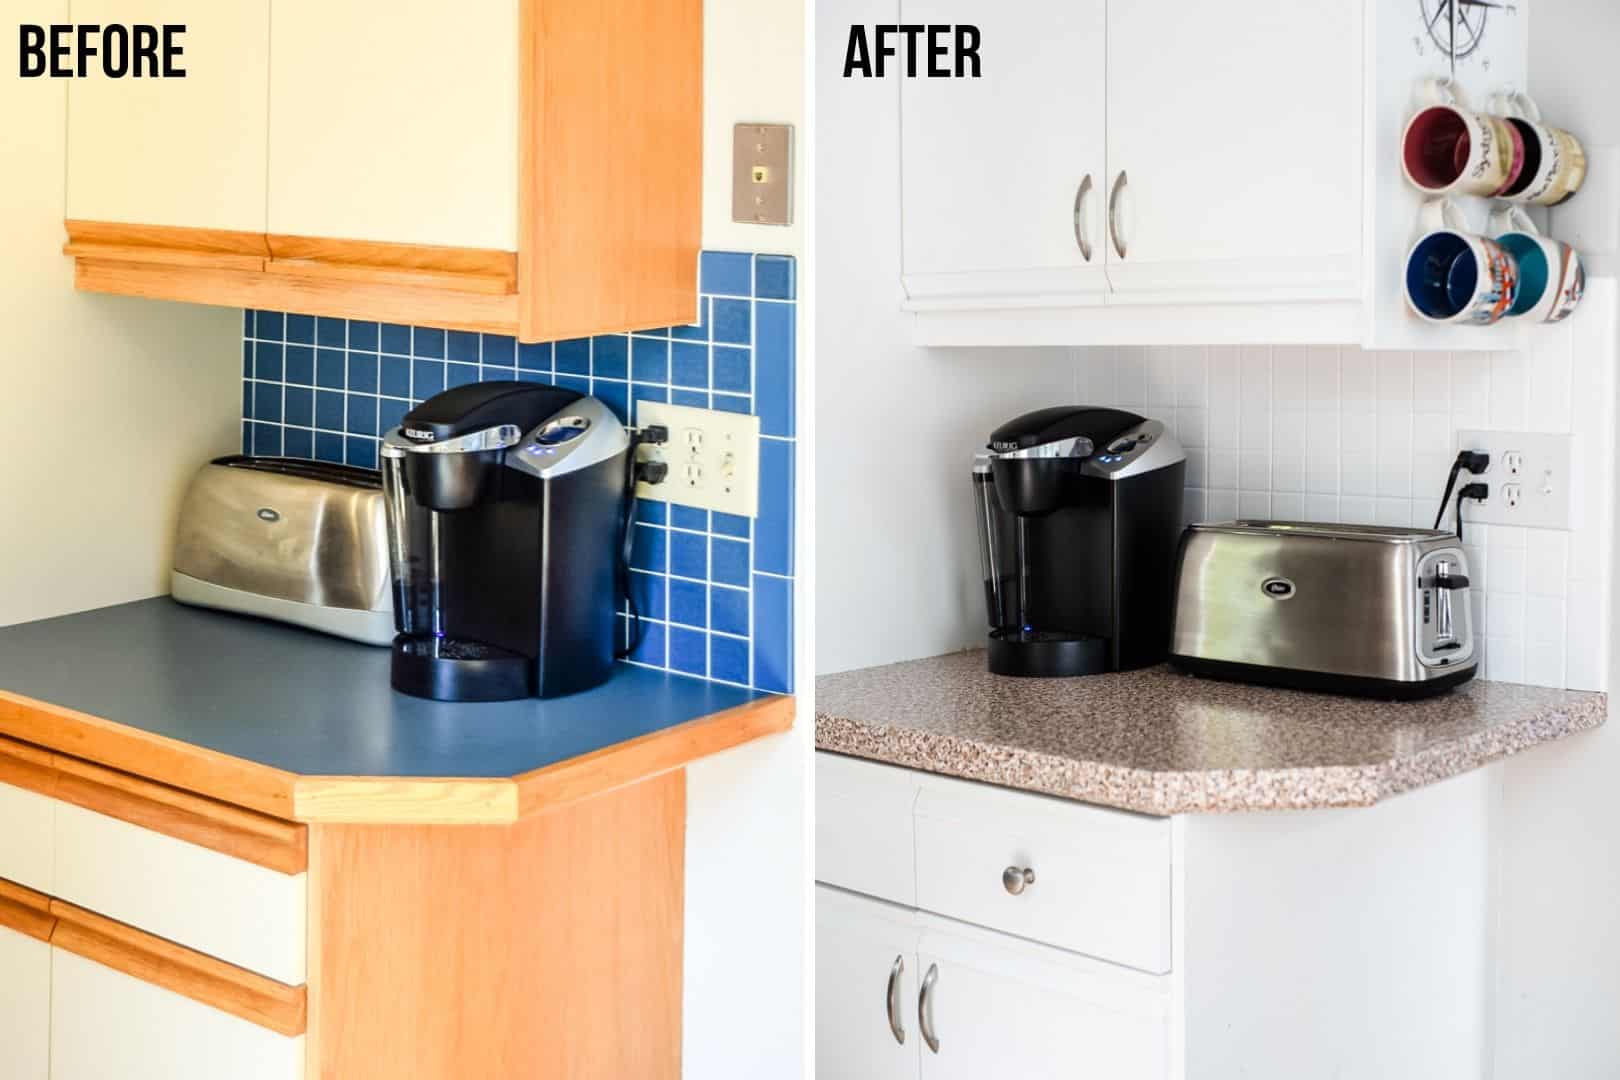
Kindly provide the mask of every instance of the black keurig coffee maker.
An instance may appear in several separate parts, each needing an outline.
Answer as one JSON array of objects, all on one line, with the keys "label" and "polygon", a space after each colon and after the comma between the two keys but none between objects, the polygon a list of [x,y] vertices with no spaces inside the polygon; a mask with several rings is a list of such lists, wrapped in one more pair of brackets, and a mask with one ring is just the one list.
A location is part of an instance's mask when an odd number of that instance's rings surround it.
[{"label": "black keurig coffee maker", "polygon": [[992,433],[988,449],[976,457],[973,470],[982,564],[990,626],[988,661],[991,672],[1007,675],[1062,676],[1134,669],[1164,661],[1168,655],[1177,544],[1182,530],[1185,453],[1161,423],[1119,410],[1078,406],[1038,410],[1008,422]]},{"label": "black keurig coffee maker", "polygon": [[455,387],[417,406],[384,438],[381,454],[389,531],[397,635],[393,644],[392,685],[404,693],[441,700],[484,701],[567,694],[599,684],[611,673],[629,480],[630,435],[605,404],[571,390],[522,382],[488,382]]}]

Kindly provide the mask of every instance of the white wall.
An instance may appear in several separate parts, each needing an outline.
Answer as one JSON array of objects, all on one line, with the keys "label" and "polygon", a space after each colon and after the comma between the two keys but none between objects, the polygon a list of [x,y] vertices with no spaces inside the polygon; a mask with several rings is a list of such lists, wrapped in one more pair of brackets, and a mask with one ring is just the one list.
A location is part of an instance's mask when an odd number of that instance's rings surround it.
[{"label": "white wall", "polygon": [[0,625],[161,594],[167,587],[168,553],[178,501],[191,472],[211,456],[230,451],[239,443],[240,312],[97,296],[73,292],[71,260],[61,254],[65,197],[65,82],[17,77],[15,23],[67,22],[67,0],[24,0],[8,4],[0,79],[0,111],[7,128],[0,150],[0,327],[4,327],[0,429],[5,432],[6,454],[0,480]]},{"label": "white wall", "polygon": [[[689,769],[684,1026],[684,1074],[694,1080],[741,1080],[799,1076],[805,1067],[807,1028],[807,939],[811,891],[807,863],[812,647],[804,600],[814,586],[808,534],[810,395],[800,389],[798,414],[799,496],[795,638],[800,708],[795,730],[698,763]],[[799,0],[705,0],[704,243],[704,248],[804,255],[808,148],[805,138],[804,6]],[[787,227],[731,222],[732,129],[735,122],[788,122],[796,126],[796,221]],[[799,277],[798,369],[801,389],[811,378],[806,296],[810,277],[801,262]]]},{"label": "white wall", "polygon": [[[1501,851],[1502,896],[1497,1001],[1496,1078],[1558,1077],[1562,1080],[1596,1080],[1615,1076],[1620,1067],[1620,1026],[1614,1023],[1614,1004],[1620,1000],[1620,918],[1615,914],[1620,882],[1620,710],[1613,701],[1606,727],[1504,762],[1505,835]],[[1561,0],[1536,4],[1531,29],[1531,88],[1549,119],[1582,137],[1597,164],[1579,196],[1552,214],[1552,230],[1603,246],[1598,262],[1611,275],[1619,269],[1615,206],[1620,202],[1620,108],[1620,65],[1615,64],[1614,45],[1620,41],[1620,7],[1607,0]],[[1610,688],[1620,687],[1620,658],[1612,628],[1608,656]],[[1612,542],[1600,557],[1615,560]],[[1620,503],[1620,488],[1614,488],[1609,500]],[[1611,598],[1611,610],[1620,611],[1620,597]],[[1611,384],[1608,403],[1612,409],[1616,392]]]}]

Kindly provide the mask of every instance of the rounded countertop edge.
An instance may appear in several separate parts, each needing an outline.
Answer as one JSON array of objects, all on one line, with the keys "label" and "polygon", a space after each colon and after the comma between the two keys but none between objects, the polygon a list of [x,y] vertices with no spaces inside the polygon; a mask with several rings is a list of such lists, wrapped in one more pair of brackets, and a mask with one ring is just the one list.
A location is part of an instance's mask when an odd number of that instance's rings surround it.
[{"label": "rounded countertop edge", "polygon": [[1188,770],[1148,769],[987,742],[963,736],[818,712],[815,718],[815,749],[885,764],[1158,817],[1188,814],[1369,807],[1391,797],[1478,769],[1532,747],[1603,726],[1607,716],[1607,695],[1584,691],[1574,706],[1532,712],[1521,718],[1404,755],[1369,763]]},{"label": "rounded countertop edge", "polygon": [[737,704],[571,758],[503,777],[344,776],[296,773],[0,689],[0,736],[66,758],[85,761],[185,792],[289,822],[305,824],[508,825],[530,815],[655,777],[709,756],[792,728],[797,706],[793,695],[772,695]]}]

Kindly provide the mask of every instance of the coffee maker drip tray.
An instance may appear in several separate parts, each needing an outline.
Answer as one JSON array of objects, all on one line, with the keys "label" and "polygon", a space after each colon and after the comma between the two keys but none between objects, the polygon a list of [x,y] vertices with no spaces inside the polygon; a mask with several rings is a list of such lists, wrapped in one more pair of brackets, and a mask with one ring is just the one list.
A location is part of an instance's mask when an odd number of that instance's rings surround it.
[{"label": "coffee maker drip tray", "polygon": [[990,631],[988,651],[988,666],[991,673],[1010,676],[1045,677],[1076,676],[1095,674],[1110,670],[1108,639],[1086,634],[1030,629],[1005,628]]},{"label": "coffee maker drip tray", "polygon": [[533,662],[527,657],[483,642],[427,635],[401,634],[394,640],[391,683],[394,689],[416,696],[449,701],[503,701],[531,697],[535,694]]}]

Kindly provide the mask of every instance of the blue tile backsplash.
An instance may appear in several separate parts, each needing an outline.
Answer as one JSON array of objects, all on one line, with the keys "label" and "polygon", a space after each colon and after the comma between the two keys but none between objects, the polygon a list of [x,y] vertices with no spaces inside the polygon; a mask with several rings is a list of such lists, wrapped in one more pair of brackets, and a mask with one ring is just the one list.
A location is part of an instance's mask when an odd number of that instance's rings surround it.
[{"label": "blue tile backsplash", "polygon": [[759,415],[762,429],[759,517],[751,519],[648,500],[639,506],[632,556],[632,584],[646,625],[644,638],[629,662],[769,691],[792,692],[793,672],[796,261],[786,256],[710,251],[701,255],[699,320],[695,325],[522,346],[512,337],[260,311],[244,313],[242,435],[244,453],[317,459],[375,468],[380,434],[397,425],[411,406],[446,388],[480,380],[523,379],[571,387],[599,398],[632,425],[635,402],[648,400]]}]

